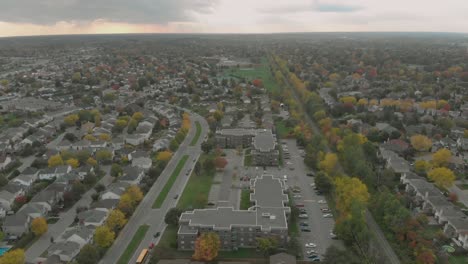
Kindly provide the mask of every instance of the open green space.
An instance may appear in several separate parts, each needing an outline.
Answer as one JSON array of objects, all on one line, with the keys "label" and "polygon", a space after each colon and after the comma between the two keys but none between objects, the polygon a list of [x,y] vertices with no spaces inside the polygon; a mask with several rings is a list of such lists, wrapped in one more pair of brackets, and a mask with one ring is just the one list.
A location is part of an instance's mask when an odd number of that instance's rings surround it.
[{"label": "open green space", "polygon": [[136,250],[143,239],[145,235],[149,228],[149,226],[147,225],[141,225],[138,229],[130,242],[128,246],[122,254],[118,261],[118,264],[128,264],[135,251]]},{"label": "open green space", "polygon": [[464,264],[468,263],[468,257],[466,256],[450,256],[449,259],[449,263],[452,264]]},{"label": "open green space", "polygon": [[247,149],[246,151],[245,149],[244,158],[244,166],[252,166],[253,160],[253,158],[251,154],[251,149]]},{"label": "open green space", "polygon": [[257,79],[261,79],[265,88],[271,92],[279,90],[279,87],[270,71],[269,66],[268,59],[265,57],[263,57],[260,64],[252,68],[232,68],[225,71],[224,74],[225,77],[234,77],[240,79],[244,78],[250,81]]},{"label": "open green space", "polygon": [[152,207],[153,209],[160,208],[162,204],[166,198],[169,192],[176,180],[181,171],[189,157],[188,155],[184,155],[179,161],[174,170],[170,176],[170,177],[154,202]]},{"label": "open green space", "polygon": [[[199,175],[194,172],[193,171],[182,194],[178,202],[177,207],[184,210],[189,209],[197,209],[204,208],[208,200],[209,193],[211,188],[215,173],[214,171],[208,172],[202,170]],[[199,158],[198,164],[203,164],[203,161],[210,155],[204,154]]]},{"label": "open green space", "polygon": [[291,127],[287,127],[285,122],[286,121],[283,120],[275,122],[276,130],[277,133],[279,138],[285,138],[289,136],[289,135],[293,130],[293,128]]},{"label": "open green space", "polygon": [[250,190],[246,189],[243,189],[241,192],[240,209],[241,210],[246,210],[251,206],[250,201]]},{"label": "open green space", "polygon": [[201,133],[201,125],[199,121],[195,121],[196,132],[195,135],[190,144],[190,146],[195,146],[197,143],[200,137]]}]

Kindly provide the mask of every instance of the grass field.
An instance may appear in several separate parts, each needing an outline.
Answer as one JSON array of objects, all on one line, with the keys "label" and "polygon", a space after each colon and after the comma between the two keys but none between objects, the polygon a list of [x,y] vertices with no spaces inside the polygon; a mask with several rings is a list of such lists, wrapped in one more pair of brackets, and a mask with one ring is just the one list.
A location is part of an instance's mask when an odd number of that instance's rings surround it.
[{"label": "grass field", "polygon": [[143,239],[145,235],[149,228],[149,226],[147,225],[141,225],[138,229],[130,242],[128,246],[122,254],[118,261],[118,264],[128,264],[133,255],[135,251],[136,250]]},{"label": "grass field", "polygon": [[244,78],[250,81],[256,79],[261,79],[265,88],[270,91],[278,91],[279,87],[270,71],[269,66],[268,60],[265,56],[261,61],[260,65],[253,68],[244,69],[242,68],[235,68],[229,69],[224,72],[224,75],[227,77]]},{"label": "grass field", "polygon": [[181,171],[189,157],[188,155],[184,155],[179,161],[167,182],[158,196],[154,202],[152,207],[153,209],[160,208],[165,199],[166,199],[167,195],[172,187]]},{"label": "grass field", "polygon": [[245,149],[244,160],[244,166],[252,166],[253,160],[253,158],[251,154],[251,149],[247,149],[246,151]]},{"label": "grass field", "polygon": [[240,210],[246,210],[251,206],[250,201],[250,192],[251,191],[243,189],[245,190],[242,190],[241,195],[240,206]]},{"label": "grass field", "polygon": [[[199,176],[193,172],[188,181],[186,186],[178,202],[177,207],[184,210],[189,209],[195,209],[204,208],[208,199],[209,194],[212,184],[215,173],[202,171]],[[204,154],[200,157],[199,162],[201,165],[208,155]]]},{"label": "grass field", "polygon": [[450,256],[449,259],[449,263],[452,264],[464,264],[468,263],[468,257],[466,256]]},{"label": "grass field", "polygon": [[196,133],[190,144],[190,146],[195,146],[197,143],[200,137],[201,133],[201,123],[200,125],[199,121],[195,121],[196,131]]}]

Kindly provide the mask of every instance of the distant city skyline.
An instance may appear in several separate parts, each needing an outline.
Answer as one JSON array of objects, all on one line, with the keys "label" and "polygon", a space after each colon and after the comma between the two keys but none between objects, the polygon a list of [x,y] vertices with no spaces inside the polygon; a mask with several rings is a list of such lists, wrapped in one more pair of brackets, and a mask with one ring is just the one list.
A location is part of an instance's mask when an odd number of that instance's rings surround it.
[{"label": "distant city skyline", "polygon": [[3,0],[0,12],[0,37],[13,36],[70,34],[144,33],[265,33],[288,32],[355,32],[394,31],[451,32],[468,33],[468,17],[465,12],[468,8],[468,0],[446,0],[442,2],[434,0],[274,0],[158,0],[112,0]]}]

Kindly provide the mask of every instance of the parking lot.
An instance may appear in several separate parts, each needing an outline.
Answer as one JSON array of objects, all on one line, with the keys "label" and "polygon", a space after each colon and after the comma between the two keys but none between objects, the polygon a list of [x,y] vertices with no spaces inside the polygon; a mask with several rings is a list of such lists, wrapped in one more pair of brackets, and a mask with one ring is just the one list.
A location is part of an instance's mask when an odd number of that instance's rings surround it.
[{"label": "parking lot", "polygon": [[[328,218],[323,216],[328,212],[322,212],[321,208],[328,208],[324,195],[318,195],[311,184],[314,184],[314,178],[306,175],[311,172],[305,165],[301,155],[302,151],[296,145],[295,140],[281,140],[284,154],[285,158],[283,168],[273,167],[244,167],[242,173],[250,178],[264,173],[274,175],[284,180],[287,186],[291,188],[296,187],[300,191],[293,193],[292,197],[293,202],[300,205],[299,209],[301,209],[307,214],[307,218],[300,219],[299,222],[303,223],[303,228],[311,232],[303,232],[300,225],[299,237],[300,243],[303,248],[304,259],[308,259],[307,251],[314,250],[321,258],[329,246],[333,244],[340,246],[342,241],[332,239],[331,233],[334,227],[334,218],[330,215]],[[305,243],[313,243],[317,247],[305,247]]]}]

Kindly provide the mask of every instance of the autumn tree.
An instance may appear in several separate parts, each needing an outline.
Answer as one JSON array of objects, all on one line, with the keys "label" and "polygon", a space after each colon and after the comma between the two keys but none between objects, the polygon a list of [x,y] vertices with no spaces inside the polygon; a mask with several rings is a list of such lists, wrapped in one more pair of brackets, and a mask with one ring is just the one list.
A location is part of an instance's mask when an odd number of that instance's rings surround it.
[{"label": "autumn tree", "polygon": [[87,164],[94,167],[95,166],[97,166],[97,162],[94,158],[90,157],[89,157],[86,162]]},{"label": "autumn tree", "polygon": [[226,159],[222,157],[217,157],[214,159],[214,163],[217,169],[224,169],[227,164],[228,163]]},{"label": "autumn tree", "polygon": [[144,118],[144,116],[142,112],[136,112],[132,115],[132,119],[133,119],[139,122]]},{"label": "autumn tree", "polygon": [[94,264],[99,262],[100,258],[99,252],[97,248],[93,245],[91,244],[87,244],[83,246],[76,258],[77,263],[80,264]]},{"label": "autumn tree", "polygon": [[61,156],[62,155],[56,154],[58,155],[54,155],[50,157],[48,161],[48,165],[50,168],[59,166],[64,164],[64,162]]},{"label": "autumn tree", "polygon": [[410,138],[411,144],[415,150],[416,149],[418,151],[428,151],[432,146],[432,141],[426,136],[418,134],[419,135],[415,135]]},{"label": "autumn tree", "polygon": [[320,161],[319,166],[322,170],[323,170],[329,175],[334,175],[334,174],[336,171],[337,164],[338,158],[336,154],[334,153],[327,153],[322,161]]},{"label": "autumn tree", "polygon": [[103,149],[96,151],[96,160],[101,162],[104,161],[108,161],[112,160],[112,155],[111,151]]},{"label": "autumn tree", "polygon": [[130,185],[132,186],[128,187],[125,193],[129,195],[134,204],[136,204],[140,202],[143,198],[143,194],[140,188],[136,185]]},{"label": "autumn tree", "polygon": [[106,225],[102,225],[102,226],[97,227],[94,234],[94,240],[97,245],[103,248],[107,248],[113,244],[115,237],[115,233],[107,226]]},{"label": "autumn tree", "polygon": [[134,203],[131,197],[128,193],[124,193],[120,198],[118,205],[118,209],[124,213],[128,216],[129,215],[133,212],[134,208]]},{"label": "autumn tree", "polygon": [[22,264],[26,263],[25,253],[23,249],[13,249],[15,250],[10,250],[5,253],[0,259],[0,264]]},{"label": "autumn tree", "polygon": [[452,155],[450,150],[446,149],[447,148],[444,148],[440,149],[432,155],[432,162],[435,167],[438,167],[447,166],[450,160]]},{"label": "autumn tree", "polygon": [[162,151],[157,153],[156,160],[161,161],[168,162],[171,158],[173,153],[171,151],[165,150],[167,151]]},{"label": "autumn tree", "polygon": [[33,233],[37,236],[41,236],[43,234],[47,232],[48,228],[47,222],[45,218],[41,217],[36,217],[31,223],[31,229]]},{"label": "autumn tree", "polygon": [[73,168],[78,168],[80,164],[78,160],[79,159],[72,158],[70,160],[69,158],[66,162],[66,164],[72,167]]},{"label": "autumn tree", "polygon": [[221,244],[219,236],[213,232],[203,233],[195,240],[195,246],[194,255],[191,257],[195,260],[200,261],[211,261],[217,257]]},{"label": "autumn tree", "polygon": [[431,164],[428,162],[424,160],[418,160],[414,163],[414,167],[416,172],[421,174],[426,173],[431,169]]},{"label": "autumn tree", "polygon": [[127,220],[124,213],[121,211],[117,209],[115,209],[110,212],[108,217],[106,221],[106,225],[112,230],[118,230],[122,228],[127,222]]},{"label": "autumn tree", "polygon": [[109,141],[111,140],[111,136],[108,134],[106,133],[102,133],[99,135],[99,139],[103,141]]},{"label": "autumn tree", "polygon": [[84,137],[84,139],[89,141],[93,142],[97,141],[96,137],[95,137],[91,134],[86,134]]},{"label": "autumn tree", "polygon": [[452,186],[455,179],[455,176],[453,172],[449,169],[444,167],[439,167],[441,168],[435,168],[428,172],[428,178],[435,182],[435,184],[439,186],[439,187],[448,188]]},{"label": "autumn tree", "polygon": [[64,119],[65,124],[69,126],[74,126],[79,119],[79,116],[76,114],[73,114],[66,116]]},{"label": "autumn tree", "polygon": [[369,200],[370,196],[366,185],[359,180],[358,178],[354,177],[343,176],[335,178],[335,188],[336,206],[340,213],[344,215],[348,214],[350,212],[351,204],[353,200],[365,206]]}]

